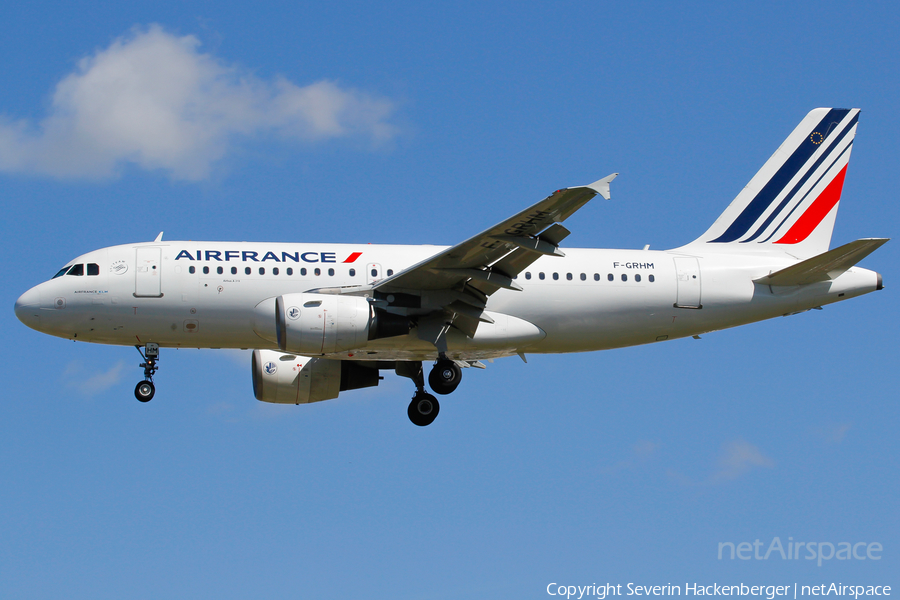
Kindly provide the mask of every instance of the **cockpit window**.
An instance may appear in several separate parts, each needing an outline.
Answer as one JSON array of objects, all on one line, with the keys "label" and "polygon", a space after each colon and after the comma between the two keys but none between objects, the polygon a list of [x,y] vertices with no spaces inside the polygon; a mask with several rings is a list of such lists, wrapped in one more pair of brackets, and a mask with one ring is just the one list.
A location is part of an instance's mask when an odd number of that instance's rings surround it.
[{"label": "cockpit window", "polygon": [[95,263],[89,263],[87,266],[87,276],[99,276],[99,265]]},{"label": "cockpit window", "polygon": [[54,275],[52,279],[54,279],[63,276],[71,267],[72,266],[67,266],[63,268],[55,275]]},{"label": "cockpit window", "polygon": [[67,276],[84,276],[84,264],[76,264],[68,271]]}]

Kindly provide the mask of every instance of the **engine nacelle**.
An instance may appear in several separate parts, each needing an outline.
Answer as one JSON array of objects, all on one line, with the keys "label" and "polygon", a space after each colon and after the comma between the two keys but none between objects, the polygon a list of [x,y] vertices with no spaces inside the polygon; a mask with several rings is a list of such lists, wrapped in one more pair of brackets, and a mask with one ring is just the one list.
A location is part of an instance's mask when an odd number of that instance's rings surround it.
[{"label": "engine nacelle", "polygon": [[279,296],[275,303],[276,336],[278,345],[283,351],[303,354],[318,355],[350,350],[366,346],[369,338],[369,329],[374,317],[374,310],[366,298],[355,296],[299,293]]},{"label": "engine nacelle", "polygon": [[369,340],[409,334],[410,326],[409,317],[389,313],[382,309],[373,307],[365,297],[309,293],[295,293],[262,300],[255,308],[252,317],[253,330],[262,338],[275,344],[284,351],[307,355],[318,355],[351,350],[366,346]]},{"label": "engine nacelle", "polygon": [[255,350],[252,355],[252,375],[254,394],[258,400],[273,403],[296,404],[307,403],[336,398],[340,391],[377,386],[379,379],[377,367],[354,362],[304,356],[269,350]]}]

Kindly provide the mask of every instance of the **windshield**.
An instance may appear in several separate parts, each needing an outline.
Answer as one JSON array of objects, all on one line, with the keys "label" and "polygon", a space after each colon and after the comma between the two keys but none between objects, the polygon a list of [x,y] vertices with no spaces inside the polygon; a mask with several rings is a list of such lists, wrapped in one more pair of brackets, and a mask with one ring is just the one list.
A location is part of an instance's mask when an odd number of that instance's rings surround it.
[{"label": "windshield", "polygon": [[51,278],[54,279],[63,276],[71,267],[71,265],[63,268],[55,275]]}]

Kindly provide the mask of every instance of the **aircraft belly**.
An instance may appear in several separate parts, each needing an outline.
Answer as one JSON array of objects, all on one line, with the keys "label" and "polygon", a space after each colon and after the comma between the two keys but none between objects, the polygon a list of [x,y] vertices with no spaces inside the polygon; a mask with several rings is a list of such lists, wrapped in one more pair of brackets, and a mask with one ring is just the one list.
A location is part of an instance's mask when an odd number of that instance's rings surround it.
[{"label": "aircraft belly", "polygon": [[[497,310],[508,312],[535,324],[547,333],[546,338],[524,349],[528,353],[554,353],[599,350],[655,341],[658,336],[665,335],[670,328],[674,289],[660,279],[651,284],[633,284],[629,286],[608,286],[592,284],[538,285],[527,288],[528,300],[508,294],[498,297]],[[494,308],[493,298],[488,307]]]}]

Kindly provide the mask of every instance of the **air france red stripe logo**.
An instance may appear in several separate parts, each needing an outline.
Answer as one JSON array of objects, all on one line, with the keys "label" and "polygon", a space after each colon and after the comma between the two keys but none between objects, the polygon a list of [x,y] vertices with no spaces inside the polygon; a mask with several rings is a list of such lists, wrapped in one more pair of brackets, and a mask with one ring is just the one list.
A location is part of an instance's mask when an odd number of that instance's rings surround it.
[{"label": "air france red stripe logo", "polygon": [[834,207],[840,199],[847,166],[845,165],[841,171],[802,215],[798,219],[783,237],[772,243],[781,244],[794,244],[804,241]]}]

